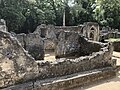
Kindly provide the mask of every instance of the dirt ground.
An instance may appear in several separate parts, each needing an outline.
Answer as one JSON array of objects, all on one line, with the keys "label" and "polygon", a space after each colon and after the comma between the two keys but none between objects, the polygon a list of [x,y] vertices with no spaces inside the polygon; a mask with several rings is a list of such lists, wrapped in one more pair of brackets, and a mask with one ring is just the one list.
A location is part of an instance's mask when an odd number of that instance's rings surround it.
[{"label": "dirt ground", "polygon": [[45,55],[44,60],[47,61],[54,61],[55,59],[55,53],[56,52],[52,51],[48,50],[50,51],[45,51]]}]

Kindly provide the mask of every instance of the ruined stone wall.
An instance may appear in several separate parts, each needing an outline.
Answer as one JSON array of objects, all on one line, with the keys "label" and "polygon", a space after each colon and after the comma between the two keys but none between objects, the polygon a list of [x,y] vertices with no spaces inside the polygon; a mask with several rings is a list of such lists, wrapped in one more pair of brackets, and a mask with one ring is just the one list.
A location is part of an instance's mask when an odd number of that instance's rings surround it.
[{"label": "ruined stone wall", "polygon": [[[106,41],[107,42],[110,40],[107,40],[111,38],[115,39],[119,39],[120,37],[120,32],[114,31],[109,31],[107,32],[103,33],[105,32],[101,32],[100,40],[101,40],[103,35],[104,37],[104,38]],[[112,42],[114,49],[114,50],[119,52],[120,50],[120,41],[118,40],[119,41],[109,41],[111,42]]]},{"label": "ruined stone wall", "polygon": [[86,22],[85,24],[84,22],[83,35],[90,40],[97,41],[99,41],[99,36],[100,34],[99,27],[98,23],[90,22]]},{"label": "ruined stone wall", "polygon": [[72,32],[80,32],[81,31],[81,27],[77,26],[55,26],[55,31],[59,31],[57,32],[61,31]]},{"label": "ruined stone wall", "polygon": [[[44,75],[44,79],[45,78],[55,77],[67,75],[74,73],[81,72],[94,69],[99,68],[105,67],[112,66],[112,67],[116,65],[115,64],[113,60],[112,59],[112,54],[113,48],[111,44],[107,44],[95,43],[97,44],[101,44],[101,48],[100,51],[94,52],[87,56],[84,56],[72,58],[62,58],[58,59],[54,62],[51,63],[47,62],[43,62],[39,63],[39,70],[41,79],[42,79]],[[42,68],[42,72],[41,70]]]},{"label": "ruined stone wall", "polygon": [[64,26],[66,27],[60,26],[47,26],[46,35],[45,39],[46,37],[45,42],[45,49],[48,50],[52,49],[53,51],[56,47],[57,42],[58,44],[58,37],[60,33],[64,31],[67,32],[75,32],[79,33],[81,31],[80,27],[76,26]]},{"label": "ruined stone wall", "polygon": [[87,39],[85,39],[78,34],[79,33],[71,32],[61,32],[58,38],[58,44],[57,42],[55,51],[56,57],[73,57],[71,56],[78,57],[88,55],[92,53],[92,52],[96,52],[100,50],[101,46],[100,44],[89,42],[91,41],[87,41]]},{"label": "ruined stone wall", "polygon": [[120,52],[120,41],[116,41],[112,42],[114,49],[114,51]]},{"label": "ruined stone wall", "polygon": [[[15,84],[21,83],[32,80],[37,79],[41,80],[46,78],[50,78],[63,76],[68,75],[75,73],[92,70],[94,69],[106,67],[115,67],[115,62],[116,61],[112,60],[112,46],[111,44],[107,44],[97,43],[101,45],[101,49],[95,53],[94,52],[91,54],[87,56],[84,56],[71,59],[67,58],[60,58],[53,62],[43,61],[35,62],[35,60],[31,57],[27,53],[22,47],[15,37],[12,37],[11,34],[0,31],[0,88],[7,87],[8,87]],[[94,43],[96,42],[92,42],[90,43]]]},{"label": "ruined stone wall", "polygon": [[30,55],[36,59],[34,60],[43,60],[44,58],[44,40],[41,38],[39,34],[35,33],[32,33],[28,34],[17,34],[16,36],[18,40],[24,48],[26,50],[27,50]]},{"label": "ruined stone wall", "polygon": [[120,32],[112,32],[114,33],[109,33],[108,36],[108,38],[120,38]]},{"label": "ruined stone wall", "polygon": [[26,34],[22,33],[20,34],[15,35],[17,34],[13,35],[16,37],[17,37],[18,40],[24,49],[26,49],[26,45],[25,40]]},{"label": "ruined stone wall", "polygon": [[100,33],[100,40],[103,35],[104,37],[104,39],[115,38],[120,38],[120,31],[119,33],[118,29],[111,29],[110,27],[106,29],[103,28]]},{"label": "ruined stone wall", "polygon": [[27,34],[25,38],[26,49],[30,55],[31,55],[37,60],[43,60],[44,58],[44,43],[43,39],[38,35],[40,34],[36,34],[30,33],[32,34]]},{"label": "ruined stone wall", "polygon": [[4,90],[74,90],[79,87],[80,88],[81,88],[86,85],[89,85],[95,82],[97,82],[101,80],[107,80],[109,78],[116,76],[116,73],[114,69],[109,67],[108,68],[104,68],[100,69],[92,70],[88,72],[78,73],[62,77],[55,78],[42,80],[35,80],[31,82],[21,84],[12,86],[7,88],[1,89]]},{"label": "ruined stone wall", "polygon": [[27,53],[21,46],[20,44],[15,37],[12,37],[8,32],[4,32],[0,31],[0,88],[3,87],[8,87],[8,86],[16,84],[16,83],[28,81],[28,80],[33,79],[37,76],[36,75],[35,73],[39,72],[36,70],[39,69],[35,66],[37,66],[37,63],[35,63],[35,60],[29,55]]},{"label": "ruined stone wall", "polygon": [[44,42],[45,40],[44,45],[44,49],[47,50],[55,50],[56,45],[57,41],[57,33],[56,35],[57,31],[56,32],[54,26],[48,26],[46,30],[46,34],[45,38]]},{"label": "ruined stone wall", "polygon": [[44,46],[46,47],[43,47],[47,50],[50,49],[54,50],[56,47],[56,43],[58,43],[58,37],[60,33],[64,31],[65,32],[75,32],[81,34],[83,36],[84,36],[89,39],[91,38],[90,35],[92,26],[93,27],[95,27],[95,30],[93,32],[93,36],[92,40],[97,41],[99,41],[99,25],[95,23],[96,24],[92,23],[88,23],[84,25],[74,26],[55,26],[51,25],[45,26],[47,25],[42,25],[38,26],[34,32],[35,33],[39,33],[39,34],[42,38],[44,35],[45,41],[45,45]]}]

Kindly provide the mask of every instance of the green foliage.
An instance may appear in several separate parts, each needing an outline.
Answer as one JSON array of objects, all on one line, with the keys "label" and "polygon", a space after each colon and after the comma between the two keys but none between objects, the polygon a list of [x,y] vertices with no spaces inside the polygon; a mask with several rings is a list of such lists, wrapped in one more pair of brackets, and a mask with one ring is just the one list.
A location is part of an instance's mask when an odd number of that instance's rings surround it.
[{"label": "green foliage", "polygon": [[2,9],[1,12],[2,16],[1,14],[1,18],[4,18],[6,20],[7,24],[8,28],[9,26],[9,31],[17,31],[22,27],[25,20],[25,18],[22,13],[18,11],[14,8],[10,7],[6,7]]},{"label": "green foliage", "polygon": [[15,0],[17,1],[13,0],[1,0],[0,7],[0,11],[1,13],[0,14],[1,18],[5,19],[7,23],[8,28],[9,26],[9,31],[16,31],[16,33],[19,29],[20,30],[24,23],[26,19],[24,15],[22,13],[22,8],[23,10],[21,3],[24,3],[22,1],[24,0],[19,1],[21,0]]},{"label": "green foliage", "polygon": [[111,26],[111,27],[120,29],[119,22],[120,24],[120,0],[98,0],[96,5],[97,5],[94,11],[95,11],[96,19],[97,21],[103,25],[106,25]]},{"label": "green foliage", "polygon": [[120,0],[0,0],[0,18],[2,18],[6,20],[9,31],[13,31],[19,33],[23,32],[26,33],[33,32],[38,25],[43,24],[47,24],[62,25],[63,21],[63,14],[65,10],[65,15],[66,25],[76,25],[81,24],[85,22],[93,22],[95,21],[105,26],[110,26],[114,28],[120,28],[119,24],[120,22]]}]

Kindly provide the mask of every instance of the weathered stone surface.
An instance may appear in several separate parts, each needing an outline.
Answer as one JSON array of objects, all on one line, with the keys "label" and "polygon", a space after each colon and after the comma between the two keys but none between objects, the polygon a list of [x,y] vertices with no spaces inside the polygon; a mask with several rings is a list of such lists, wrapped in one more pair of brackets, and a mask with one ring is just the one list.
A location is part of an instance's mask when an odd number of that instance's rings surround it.
[{"label": "weathered stone surface", "polygon": [[36,77],[35,73],[37,73],[37,64],[36,64],[34,59],[26,53],[26,52],[21,46],[17,40],[16,38],[12,37],[9,33],[0,31],[0,87],[4,87],[15,84],[16,83],[27,81],[31,79],[34,79]]},{"label": "weathered stone surface", "polygon": [[77,55],[80,46],[79,43],[79,35],[77,33],[65,32],[61,32],[58,38],[59,41],[57,45],[55,50],[56,52],[55,51],[56,57],[58,57],[71,56],[71,55],[75,56],[76,53]]},{"label": "weathered stone surface", "polygon": [[86,22],[85,24],[84,22],[83,35],[90,40],[97,41],[99,41],[100,30],[99,29],[99,24],[94,22]]},{"label": "weathered stone surface", "polygon": [[51,63],[49,62],[39,62],[38,66],[39,65],[40,78],[42,79],[45,78],[60,77],[59,76],[69,75],[74,73],[86,71],[95,69],[105,67],[115,67],[115,61],[111,59],[112,55],[112,49],[111,47],[113,46],[109,45],[111,46],[107,45],[106,47],[106,44],[104,48],[100,48],[102,49],[98,52],[92,54],[88,56],[85,56],[77,58],[70,59],[64,58],[57,59],[56,61]]},{"label": "weathered stone surface", "polygon": [[47,50],[55,50],[56,45],[52,40],[46,39],[44,42],[44,49]]},{"label": "weathered stone surface", "polygon": [[[74,32],[79,33],[87,38],[95,41],[99,41],[99,25],[96,23],[88,22],[90,23],[84,23],[86,24],[79,26],[81,25],[77,26],[63,26],[65,27],[61,26],[57,26],[49,25],[48,26],[44,25],[39,25],[34,32],[34,33],[38,33],[42,38],[45,38],[45,49],[51,49],[51,46],[53,47],[55,48],[53,44],[54,43],[56,47],[57,40],[60,33],[64,31],[67,32]],[[51,43],[51,44],[50,46],[50,41]],[[93,28],[94,30],[91,29]],[[92,33],[92,38],[91,36]]]},{"label": "weathered stone surface", "polygon": [[114,47],[114,51],[116,51],[120,52],[120,41],[115,41],[113,42],[112,42]]},{"label": "weathered stone surface", "polygon": [[58,43],[55,50],[56,50],[56,57],[66,57],[71,56],[69,57],[74,56],[78,57],[88,55],[93,53],[91,52],[96,52],[100,50],[101,46],[100,44],[94,43],[88,41],[82,37],[77,33],[73,32],[61,32],[58,39]]},{"label": "weathered stone surface", "polygon": [[17,34],[15,35],[20,43],[25,50],[26,48],[26,41],[25,40],[26,34],[22,33],[21,34]]},{"label": "weathered stone surface", "polygon": [[43,60],[44,58],[44,41],[40,36],[38,33],[31,33],[29,34],[17,34],[16,36],[19,42],[21,43],[22,47],[24,47],[25,51],[26,49],[30,55],[36,59],[34,60]]},{"label": "weathered stone surface", "polygon": [[87,72],[79,73],[74,74],[65,76],[63,77],[54,78],[50,79],[40,80],[35,81],[22,84],[17,85],[2,89],[3,90],[73,90],[73,88],[79,87],[79,88],[84,86],[95,82],[101,80],[107,79],[112,77],[116,75],[116,73],[112,68],[108,67],[109,68],[105,68],[93,70]]},{"label": "weathered stone surface", "polygon": [[100,41],[103,36],[105,38],[103,39],[116,38],[120,38],[120,31],[119,33],[118,29],[111,29],[109,26],[108,30],[103,30],[105,29],[101,30],[100,35]]},{"label": "weathered stone surface", "polygon": [[36,60],[43,60],[44,58],[44,43],[43,39],[38,35],[40,34],[36,34],[32,33],[30,34],[26,34],[25,41],[26,46],[25,47],[29,54],[33,56]]},{"label": "weathered stone surface", "polygon": [[39,34],[41,37],[45,38],[46,34],[46,30],[47,28],[45,24],[42,24],[38,26],[34,32],[35,33]]},{"label": "weathered stone surface", "polygon": [[[26,81],[31,81],[33,82],[28,84],[30,85],[29,89],[34,87],[35,81],[37,79],[41,80],[44,79],[58,77],[86,71],[103,68],[104,67],[111,67],[113,70],[115,67],[115,60],[112,60],[112,55],[113,49],[111,44],[109,43],[104,44],[102,43],[97,42],[89,41],[80,36],[77,32],[59,32],[59,35],[55,34],[57,38],[58,45],[57,49],[59,49],[59,53],[61,51],[63,52],[59,54],[60,53],[56,54],[60,57],[64,57],[66,58],[61,58],[56,60],[56,61],[51,62],[45,61],[36,61],[31,57],[27,54],[15,37],[12,37],[9,33],[0,31],[0,88],[4,87],[8,87],[11,85],[25,82]],[[38,33],[35,33],[31,34],[25,35],[24,44],[22,44],[28,51],[29,52],[36,52],[37,50],[41,52],[41,46],[43,43]],[[20,40],[22,41],[23,39],[21,38]],[[72,58],[70,57],[67,56],[72,56]],[[37,84],[38,86],[40,85],[38,84]]]},{"label": "weathered stone surface", "polygon": [[54,30],[55,29],[54,26],[49,26],[46,33],[45,45],[44,43],[45,50],[54,50],[56,46],[57,40],[58,42],[57,37]]}]

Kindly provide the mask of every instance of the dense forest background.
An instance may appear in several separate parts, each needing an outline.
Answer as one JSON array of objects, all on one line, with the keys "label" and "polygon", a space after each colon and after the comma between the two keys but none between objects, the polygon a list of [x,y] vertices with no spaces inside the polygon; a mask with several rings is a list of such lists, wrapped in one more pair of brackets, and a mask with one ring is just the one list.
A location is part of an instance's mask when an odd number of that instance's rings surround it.
[{"label": "dense forest background", "polygon": [[120,0],[0,0],[0,18],[5,19],[8,27],[9,27],[9,31],[13,31],[17,33],[21,33],[22,32],[26,33],[33,32],[38,25],[43,24],[44,24],[63,25],[63,14],[65,10],[65,18],[66,22],[65,22],[67,26],[72,25],[77,25],[81,24],[85,22],[98,22],[100,25],[105,26],[109,26],[115,28],[120,29]]}]

